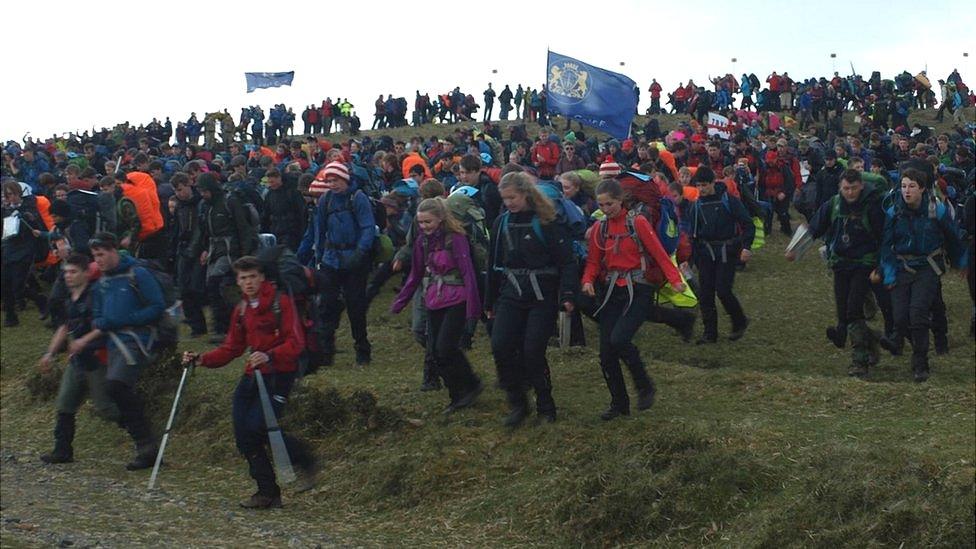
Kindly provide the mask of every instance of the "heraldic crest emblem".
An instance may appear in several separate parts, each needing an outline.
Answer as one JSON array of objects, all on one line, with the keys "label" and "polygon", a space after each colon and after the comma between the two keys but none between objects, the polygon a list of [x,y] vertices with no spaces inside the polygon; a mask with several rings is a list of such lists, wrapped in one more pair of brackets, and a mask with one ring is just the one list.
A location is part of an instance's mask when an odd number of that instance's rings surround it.
[{"label": "heraldic crest emblem", "polygon": [[581,70],[578,64],[566,61],[558,61],[550,65],[547,86],[550,93],[569,99],[580,101],[586,98],[590,91],[589,73],[585,70]]}]

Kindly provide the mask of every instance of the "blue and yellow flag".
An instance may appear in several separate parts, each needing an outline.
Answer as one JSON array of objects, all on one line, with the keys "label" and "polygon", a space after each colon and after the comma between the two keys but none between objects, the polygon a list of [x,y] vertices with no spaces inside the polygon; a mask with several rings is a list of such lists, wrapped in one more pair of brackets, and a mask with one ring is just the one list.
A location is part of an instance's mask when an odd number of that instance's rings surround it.
[{"label": "blue and yellow flag", "polygon": [[627,76],[590,65],[572,58],[549,51],[548,55],[547,72],[547,104],[549,113],[556,113],[605,132],[614,137],[622,139],[629,136],[630,126],[636,110],[635,82]]},{"label": "blue and yellow flag", "polygon": [[258,88],[266,88],[286,86],[291,86],[294,75],[294,71],[288,72],[245,72],[247,88],[247,93],[251,93]]}]

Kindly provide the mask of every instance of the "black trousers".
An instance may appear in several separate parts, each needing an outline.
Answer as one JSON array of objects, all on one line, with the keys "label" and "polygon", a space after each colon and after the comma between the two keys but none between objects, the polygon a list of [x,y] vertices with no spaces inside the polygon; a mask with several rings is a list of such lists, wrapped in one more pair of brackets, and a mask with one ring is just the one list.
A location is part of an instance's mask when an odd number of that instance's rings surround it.
[{"label": "black trousers", "polygon": [[929,329],[931,325],[932,309],[940,290],[940,277],[928,266],[918,268],[915,273],[903,272],[898,273],[895,286],[891,291],[891,298],[896,330],[896,343],[900,344],[905,338],[909,338],[913,347],[912,364],[914,370],[928,370]]},{"label": "black trousers", "polygon": [[448,390],[452,403],[475,388],[480,381],[474,373],[471,365],[460,346],[461,339],[466,329],[466,303],[461,303],[450,307],[434,310],[428,310],[428,349],[432,349],[435,360],[437,374],[441,377]]},{"label": "black trousers", "polygon": [[742,306],[733,292],[734,279],[736,271],[736,260],[740,253],[740,248],[728,246],[726,250],[726,258],[724,262],[719,248],[715,248],[715,259],[706,250],[696,249],[695,260],[699,275],[699,305],[701,312],[704,330],[703,337],[710,339],[717,339],[717,309],[715,301],[716,294],[727,314],[731,317],[733,329],[739,328],[747,322]]},{"label": "black trousers", "polygon": [[219,334],[223,334],[227,333],[228,328],[233,307],[227,300],[226,295],[230,288],[234,286],[234,280],[232,274],[227,275],[207,278],[206,283],[206,291],[213,315],[213,324],[215,333]]},{"label": "black trousers", "polygon": [[[0,292],[2,292],[3,308],[7,319],[16,320],[18,303],[25,294],[27,280],[31,270],[32,264],[32,258],[28,257],[27,259],[19,262],[4,263],[0,272]],[[37,301],[36,297],[30,294],[31,299]]]},{"label": "black trousers", "polygon": [[834,270],[834,292],[837,321],[837,328],[842,331],[846,331],[847,327],[854,322],[864,321],[864,303],[871,286],[870,279],[871,267],[857,267],[857,268]]},{"label": "black trousers", "polygon": [[631,300],[626,286],[615,286],[607,290],[612,292],[609,299],[597,316],[600,334],[600,366],[611,397],[611,407],[617,410],[629,410],[629,399],[620,364],[621,359],[628,367],[638,392],[647,389],[652,383],[638,349],[632,341],[637,332],[648,317],[654,293],[651,286],[643,284],[634,284],[634,298]]},{"label": "black trousers", "polygon": [[550,373],[546,353],[549,339],[552,335],[558,313],[558,305],[554,299],[528,304],[502,298],[497,301],[494,308],[494,320],[491,331],[491,345],[501,387],[508,392],[511,402],[524,400],[524,391],[527,385],[534,389],[536,396],[536,408],[541,414],[555,411]]},{"label": "black trousers", "polygon": [[326,267],[318,271],[318,283],[320,290],[321,343],[323,352],[327,354],[335,354],[335,333],[338,328],[343,307],[340,298],[344,303],[357,351],[369,352],[371,348],[367,335],[367,309],[366,288],[369,272],[369,265],[357,270],[335,269]]},{"label": "black trousers", "polygon": [[[280,494],[280,489],[277,485],[274,470],[266,448],[268,444],[267,428],[259,393],[257,382],[254,376],[243,375],[234,392],[232,409],[235,440],[238,451],[248,460],[250,476],[256,481],[260,494],[273,497]],[[267,374],[263,376],[274,413],[279,422],[297,374],[293,372],[287,373]],[[313,459],[307,443],[282,432],[289,456],[293,464],[299,467],[306,468],[311,465]]]}]

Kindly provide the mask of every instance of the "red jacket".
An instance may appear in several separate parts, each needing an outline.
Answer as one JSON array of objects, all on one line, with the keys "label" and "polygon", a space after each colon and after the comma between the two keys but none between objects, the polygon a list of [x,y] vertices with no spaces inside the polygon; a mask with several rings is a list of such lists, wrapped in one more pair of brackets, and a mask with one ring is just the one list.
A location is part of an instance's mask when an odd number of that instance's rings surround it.
[{"label": "red jacket", "polygon": [[[291,372],[298,371],[298,359],[305,346],[304,330],[291,299],[287,294],[279,293],[271,282],[265,281],[260,289],[257,307],[251,307],[245,301],[237,305],[233,310],[226,338],[220,347],[202,355],[199,362],[203,366],[210,368],[219,368],[245,353],[248,348],[252,352],[259,351],[267,354],[271,360],[260,368],[264,374]],[[280,322],[272,307],[277,293],[280,312]],[[252,375],[252,370],[249,366],[245,368],[245,374]],[[243,317],[241,315],[241,306],[245,307]]]},{"label": "red jacket", "polygon": [[536,142],[532,147],[530,152],[532,160],[538,169],[540,179],[552,179],[555,175],[555,167],[559,160],[560,156],[560,149],[558,145],[550,140],[545,142]]},{"label": "red jacket", "polygon": [[[588,254],[582,280],[582,284],[593,283],[607,276],[607,271],[616,271],[627,272],[641,269],[641,254],[636,242],[628,234],[626,218],[627,210],[622,208],[620,213],[612,219],[604,219],[594,225],[589,235]],[[647,271],[651,271],[655,266],[663,275],[662,280],[666,278],[673,286],[681,283],[681,276],[654,233],[649,221],[644,217],[639,215],[634,217],[634,229],[643,246],[645,252],[655,265],[647,265]],[[603,243],[602,232],[602,225],[609,222],[607,240]],[[628,283],[622,278],[617,281],[617,286],[624,286]],[[645,272],[645,276],[652,282],[654,277]]]},{"label": "red jacket", "polygon": [[660,98],[662,90],[661,84],[654,82],[656,83],[652,83],[649,89],[652,98]]}]

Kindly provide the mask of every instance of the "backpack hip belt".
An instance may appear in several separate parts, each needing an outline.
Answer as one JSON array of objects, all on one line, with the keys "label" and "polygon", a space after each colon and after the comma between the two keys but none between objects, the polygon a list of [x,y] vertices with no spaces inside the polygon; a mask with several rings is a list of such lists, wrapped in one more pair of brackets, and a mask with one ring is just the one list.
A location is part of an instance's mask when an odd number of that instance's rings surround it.
[{"label": "backpack hip belt", "polygon": [[423,279],[423,291],[425,292],[432,282],[436,285],[438,297],[440,296],[442,291],[443,286],[463,286],[465,285],[464,281],[456,270],[453,270],[443,274],[436,274],[428,273]]},{"label": "backpack hip belt", "polygon": [[633,302],[634,296],[634,286],[636,277],[636,283],[649,285],[645,278],[643,269],[637,269],[628,271],[615,270],[607,272],[607,290],[603,301],[601,305],[594,314],[595,317],[608,303],[613,292],[616,287],[616,282],[622,278],[626,281],[626,286],[628,293],[628,303],[624,310],[624,315],[628,311]]},{"label": "backpack hip belt", "polygon": [[544,301],[544,297],[541,290],[538,280],[538,275],[558,275],[559,271],[556,267],[548,267],[540,269],[512,269],[506,268],[502,270],[507,279],[515,289],[520,298],[523,294],[521,286],[518,281],[518,276],[526,276],[528,277],[535,296],[538,301]]},{"label": "backpack hip belt", "polygon": [[944,257],[945,253],[943,248],[939,248],[927,255],[897,255],[896,257],[902,261],[905,271],[911,274],[916,274],[917,270],[911,267],[909,263],[913,261],[918,261],[924,259],[932,269],[938,276],[942,276],[945,272],[944,265],[940,266],[936,259],[939,258],[945,261]]},{"label": "backpack hip belt", "polygon": [[728,263],[727,250],[728,247],[739,243],[738,237],[721,241],[703,241],[703,244],[708,251],[713,261],[717,260],[715,252],[716,247],[720,248],[721,252],[722,263]]}]

